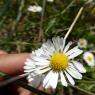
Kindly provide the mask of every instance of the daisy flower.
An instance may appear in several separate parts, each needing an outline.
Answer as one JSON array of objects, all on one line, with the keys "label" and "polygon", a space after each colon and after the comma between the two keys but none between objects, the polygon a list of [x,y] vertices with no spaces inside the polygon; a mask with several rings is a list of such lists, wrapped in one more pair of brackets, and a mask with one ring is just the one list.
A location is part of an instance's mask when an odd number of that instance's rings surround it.
[{"label": "daisy flower", "polygon": [[32,5],[28,7],[28,11],[35,12],[41,12],[42,11],[42,7],[37,5]]},{"label": "daisy flower", "polygon": [[55,0],[46,0],[49,2],[53,2]]},{"label": "daisy flower", "polygon": [[78,43],[78,47],[81,48],[86,48],[87,46],[87,40],[83,38],[82,38],[80,39],[79,39]]},{"label": "daisy flower", "polygon": [[51,39],[53,40],[47,40],[47,42],[43,43],[42,47],[37,50],[32,52],[31,57],[32,58],[28,58],[25,63],[24,70],[25,73],[29,73],[29,76],[27,78],[29,82],[33,81],[35,76],[43,75],[45,76],[42,82],[43,86],[43,87],[48,88],[50,87],[54,89],[56,88],[58,81],[60,81],[61,82],[63,86],[68,86],[69,83],[73,85],[75,84],[74,78],[75,79],[82,79],[82,74],[80,73],[85,73],[86,71],[82,64],[79,62],[74,60],[74,58],[75,58],[83,52],[83,51],[78,48],[78,46],[76,46],[69,50],[69,49],[72,44],[72,42],[69,42],[66,46],[65,44],[65,40],[61,37],[62,38],[58,37],[54,37],[54,38]]},{"label": "daisy flower", "polygon": [[86,52],[83,54],[83,58],[88,65],[92,67],[95,66],[95,60],[94,55],[90,52]]}]

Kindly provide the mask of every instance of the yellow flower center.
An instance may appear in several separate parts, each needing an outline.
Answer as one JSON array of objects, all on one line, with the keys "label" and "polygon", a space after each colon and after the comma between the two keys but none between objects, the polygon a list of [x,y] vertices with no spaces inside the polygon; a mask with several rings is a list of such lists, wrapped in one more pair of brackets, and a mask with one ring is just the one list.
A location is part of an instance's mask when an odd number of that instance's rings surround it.
[{"label": "yellow flower center", "polygon": [[84,45],[84,40],[80,40],[80,45]]},{"label": "yellow flower center", "polygon": [[91,62],[92,61],[92,57],[90,55],[89,57],[88,55],[87,60]]},{"label": "yellow flower center", "polygon": [[37,7],[34,6],[32,9],[33,12],[36,12],[37,11]]},{"label": "yellow flower center", "polygon": [[60,71],[66,69],[68,66],[69,60],[67,56],[63,53],[54,53],[51,58],[51,62],[50,66],[52,69],[52,70],[56,71]]}]

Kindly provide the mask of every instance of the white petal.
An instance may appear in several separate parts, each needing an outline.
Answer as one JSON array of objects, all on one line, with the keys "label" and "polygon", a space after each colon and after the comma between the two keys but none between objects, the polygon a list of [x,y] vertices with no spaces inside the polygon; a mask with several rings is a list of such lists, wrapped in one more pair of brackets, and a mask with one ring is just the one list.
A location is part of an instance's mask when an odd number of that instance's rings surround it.
[{"label": "white petal", "polygon": [[67,52],[65,53],[68,55],[70,55],[78,51],[79,50],[77,45],[76,47],[75,45],[75,47],[71,49]]},{"label": "white petal", "polygon": [[36,88],[41,85],[42,79],[43,81],[43,76],[39,75],[37,77],[36,75],[32,81],[32,86]]},{"label": "white petal", "polygon": [[42,57],[38,56],[40,57],[37,56],[32,57],[32,60],[34,60],[36,65],[48,65],[50,62],[46,59]]},{"label": "white petal", "polygon": [[[51,53],[43,47],[42,47],[44,54],[41,56],[44,58],[49,59],[51,55]],[[43,57],[44,56],[46,57]]]},{"label": "white petal", "polygon": [[48,61],[42,57],[38,56],[34,56],[31,58],[35,61],[41,62],[46,61]]},{"label": "white petal", "polygon": [[35,50],[35,54],[36,56],[40,56],[45,53],[43,52],[42,48],[38,48],[40,49]]},{"label": "white petal", "polygon": [[34,69],[26,69],[28,70],[24,70],[24,72],[29,73],[30,73],[34,71]]},{"label": "white petal", "polygon": [[32,62],[27,62],[26,60],[25,64],[26,66],[30,66],[35,67],[34,63],[31,61]]},{"label": "white petal", "polygon": [[41,70],[40,71],[39,73],[42,74],[50,70],[52,68],[49,67]]},{"label": "white petal", "polygon": [[58,36],[56,38],[57,40],[58,48],[60,51],[60,37]]},{"label": "white petal", "polygon": [[66,75],[69,82],[73,85],[75,84],[75,83],[72,77],[65,71],[64,71]]},{"label": "white petal", "polygon": [[28,82],[31,82],[33,79],[32,75],[30,73],[27,77]]},{"label": "white petal", "polygon": [[65,42],[66,42],[61,36],[60,41],[60,48],[61,52],[62,52],[65,46]]},{"label": "white petal", "polygon": [[27,79],[29,79],[33,77],[29,74],[27,77]]},{"label": "white petal", "polygon": [[52,76],[53,72],[51,70],[46,76],[44,80],[43,81],[43,86],[44,88]]},{"label": "white petal", "polygon": [[32,59],[27,58],[25,62],[26,65],[30,65],[35,66],[35,65]]},{"label": "white petal", "polygon": [[63,73],[64,72],[60,72],[61,81],[62,85],[66,86],[67,88],[68,84]]},{"label": "white petal", "polygon": [[[34,69],[36,73],[38,69],[39,70],[45,69],[49,66],[39,66]],[[38,71],[38,73],[39,73],[39,72]]]},{"label": "white petal", "polygon": [[69,48],[72,44],[72,42],[70,42],[65,46],[64,51],[65,52],[67,52]]},{"label": "white petal", "polygon": [[57,37],[53,37],[52,39],[54,47],[55,47],[56,51],[59,51],[60,48],[59,47],[58,38]]},{"label": "white petal", "polygon": [[35,62],[35,65],[42,66],[47,66],[51,63],[49,61],[45,62],[44,61],[42,62]]},{"label": "white petal", "polygon": [[25,68],[27,70],[28,68],[28,70],[31,69],[35,68],[36,67],[28,66],[24,66],[24,70]]},{"label": "white petal", "polygon": [[37,7],[37,11],[40,12],[42,11],[42,7],[38,6]]},{"label": "white petal", "polygon": [[46,84],[45,88],[50,88],[55,89],[57,85],[58,81],[58,73],[54,72],[53,72],[51,77],[47,84]]},{"label": "white petal", "polygon": [[31,59],[27,58],[26,61],[27,62],[31,62]]},{"label": "white petal", "polygon": [[37,12],[41,12],[42,11],[42,7],[37,5],[33,5],[32,7],[32,5],[28,7],[28,11]]},{"label": "white petal", "polygon": [[69,68],[66,70],[73,78],[78,79],[82,79],[82,75],[77,71],[71,68]]},{"label": "white petal", "polygon": [[46,40],[48,41],[41,46],[45,48],[51,53],[53,53],[55,50],[53,43],[49,40]]},{"label": "white petal", "polygon": [[[43,48],[43,47],[39,48],[38,50],[32,51],[32,53],[30,57],[31,57],[31,59],[36,56],[38,57],[42,57],[46,59],[47,59],[47,57],[46,53]],[[49,55],[48,54],[48,56],[49,56]]]},{"label": "white petal", "polygon": [[46,45],[52,49],[55,50],[54,47],[54,46],[51,40],[47,40]]},{"label": "white petal", "polygon": [[46,51],[47,51],[48,54],[51,55],[53,51],[51,50],[49,46],[46,46],[46,43],[42,45],[43,50]]},{"label": "white petal", "polygon": [[52,3],[54,0],[47,0],[47,1]]},{"label": "white petal", "polygon": [[69,56],[69,59],[72,59],[83,53],[83,51],[82,50],[78,50],[78,51],[74,53]]},{"label": "white petal", "polygon": [[[40,67],[39,65],[39,67],[31,69],[25,69],[24,72],[30,73],[35,71],[36,73],[37,71],[38,70],[43,69],[48,67],[49,66],[44,66]],[[39,72],[38,73],[39,75]]]},{"label": "white petal", "polygon": [[33,78],[29,78],[28,81],[28,82],[32,82],[33,80]]},{"label": "white petal", "polygon": [[80,73],[86,73],[86,69],[83,67],[82,63],[76,61],[72,61],[73,63],[73,64]]}]

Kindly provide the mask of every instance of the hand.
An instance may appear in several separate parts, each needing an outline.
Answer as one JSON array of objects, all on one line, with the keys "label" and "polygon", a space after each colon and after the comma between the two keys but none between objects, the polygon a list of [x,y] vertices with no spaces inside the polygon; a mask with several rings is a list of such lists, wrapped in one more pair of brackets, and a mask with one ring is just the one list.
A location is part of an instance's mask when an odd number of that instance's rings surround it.
[{"label": "hand", "polygon": [[[28,58],[30,54],[31,53],[27,53],[13,54],[9,54],[4,51],[0,51],[0,71],[3,72],[12,76],[15,76],[23,73],[23,69],[24,63],[27,57]],[[35,95],[33,93],[28,90],[25,89],[21,87],[18,87],[17,91],[19,92],[19,95]],[[39,85],[37,88],[42,91],[45,91],[46,93],[50,93],[53,91],[50,89],[45,89],[41,86],[43,85]],[[1,80],[2,80],[4,79],[0,79]],[[31,84],[30,82],[29,84]]]},{"label": "hand", "polygon": [[[15,76],[23,73],[23,71],[24,61],[25,61],[28,56],[29,58],[29,53],[15,54],[9,54],[4,51],[0,50],[0,71],[10,75],[13,76]],[[25,89],[21,87],[19,87],[18,86],[17,91],[19,94],[20,95],[33,95],[31,91],[30,93],[30,91]],[[3,80],[1,77],[0,80]]]}]

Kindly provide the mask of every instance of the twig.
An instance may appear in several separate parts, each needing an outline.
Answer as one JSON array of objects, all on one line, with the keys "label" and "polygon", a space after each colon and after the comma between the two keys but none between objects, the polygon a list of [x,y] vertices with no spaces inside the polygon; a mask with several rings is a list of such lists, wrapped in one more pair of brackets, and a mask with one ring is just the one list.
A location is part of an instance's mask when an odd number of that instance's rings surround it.
[{"label": "twig", "polygon": [[64,40],[66,40],[73,28],[81,14],[84,8],[85,7],[81,7],[74,20],[66,34],[64,38]]},{"label": "twig", "polygon": [[6,19],[7,16],[3,16],[2,20],[0,22],[0,28],[1,28],[3,24]]},{"label": "twig", "polygon": [[65,9],[60,13],[63,14],[72,6],[75,1],[76,0],[73,0]]},{"label": "twig", "polygon": [[8,42],[6,41],[0,40],[0,43],[6,44],[19,45],[32,45],[32,44],[27,42],[21,41],[12,41]]},{"label": "twig", "polygon": [[92,26],[91,28],[90,26],[90,30],[95,30],[95,26]]},{"label": "twig", "polygon": [[[12,78],[10,76],[5,74],[8,78],[11,78],[11,79],[9,79],[9,81],[6,82],[6,83],[5,82],[2,84],[0,83],[0,87],[7,85],[8,83],[12,83],[13,82],[16,86],[19,86],[22,87],[30,91],[34,92],[35,94],[37,94],[37,95],[50,95],[50,94],[46,93],[38,89],[37,89],[33,87],[31,85],[28,85],[25,83],[24,82],[20,81],[18,79],[23,78],[23,77],[27,76],[28,73],[27,74],[23,74],[19,76],[19,78],[16,78],[16,77]],[[15,83],[14,81],[16,81]],[[15,79],[14,79],[15,78]]]},{"label": "twig", "polygon": [[92,83],[90,84],[95,83],[95,81],[89,81],[83,80],[81,81],[76,81],[77,83],[81,83],[79,82],[84,83]]},{"label": "twig", "polygon": [[75,1],[76,0],[73,0],[73,2],[72,0],[68,6],[65,7],[67,8],[65,8],[60,12],[62,13],[57,13],[57,14],[49,17],[49,19],[51,19],[55,17],[57,17],[64,14],[73,4]]},{"label": "twig", "polygon": [[70,85],[71,87],[84,93],[87,95],[95,95],[95,94],[85,90],[80,88],[77,86]]},{"label": "twig", "polygon": [[12,78],[5,80],[7,81],[0,82],[0,87],[4,86],[17,80],[23,78],[29,74],[30,73],[25,73],[27,74],[22,74]]},{"label": "twig", "polygon": [[46,3],[46,0],[43,0],[43,9],[41,15],[40,27],[39,31],[39,35],[38,39],[39,41],[42,40],[43,36],[44,36],[43,31],[43,25],[44,15]]},{"label": "twig", "polygon": [[73,95],[73,91],[70,86],[69,88],[68,86],[68,91],[69,95]]},{"label": "twig", "polygon": [[24,6],[24,1],[26,0],[21,0],[21,2],[18,13],[16,20],[13,22],[12,30],[13,32],[16,28],[16,26],[20,19],[22,15],[22,10]]}]

